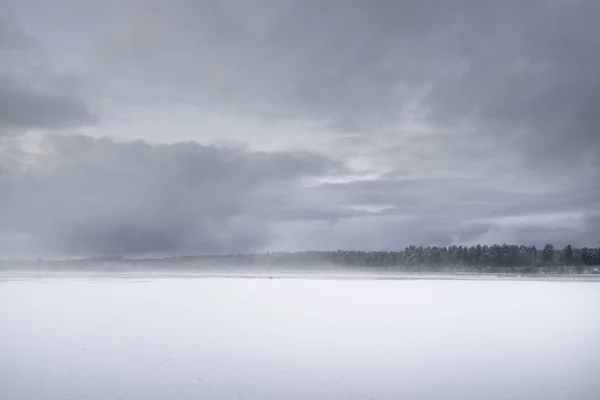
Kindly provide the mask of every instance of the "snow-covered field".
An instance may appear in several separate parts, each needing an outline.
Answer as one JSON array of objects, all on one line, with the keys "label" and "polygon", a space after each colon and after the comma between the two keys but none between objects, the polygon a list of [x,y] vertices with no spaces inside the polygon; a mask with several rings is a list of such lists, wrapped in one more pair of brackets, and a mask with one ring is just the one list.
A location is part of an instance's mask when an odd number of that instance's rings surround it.
[{"label": "snow-covered field", "polygon": [[600,282],[480,280],[311,279],[307,276],[297,276],[293,279],[251,279],[213,276],[209,279],[192,279],[183,275],[40,275],[4,274],[0,278],[0,400],[25,399],[281,399],[294,398],[321,399],[600,399]]}]

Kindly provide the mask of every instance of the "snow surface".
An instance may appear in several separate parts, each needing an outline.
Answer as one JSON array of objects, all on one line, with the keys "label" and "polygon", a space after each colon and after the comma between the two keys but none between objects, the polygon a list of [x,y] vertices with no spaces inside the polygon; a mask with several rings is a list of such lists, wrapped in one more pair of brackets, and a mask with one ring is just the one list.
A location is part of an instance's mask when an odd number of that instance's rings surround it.
[{"label": "snow surface", "polygon": [[491,280],[435,280],[317,279],[250,279],[214,276],[210,279],[190,279],[186,276],[132,275],[44,275],[40,277],[4,274],[0,279],[0,399],[288,399],[596,399],[600,398],[599,362],[600,350],[600,283]]}]

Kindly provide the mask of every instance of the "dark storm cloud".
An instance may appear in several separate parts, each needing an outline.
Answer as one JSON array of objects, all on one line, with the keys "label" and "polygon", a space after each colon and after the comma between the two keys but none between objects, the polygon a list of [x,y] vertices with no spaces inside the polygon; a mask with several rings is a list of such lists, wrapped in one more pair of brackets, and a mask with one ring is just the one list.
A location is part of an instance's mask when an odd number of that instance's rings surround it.
[{"label": "dark storm cloud", "polygon": [[264,216],[282,206],[281,193],[296,189],[299,179],[343,169],[340,165],[316,154],[300,151],[281,153],[251,152],[186,143],[154,146],[140,142],[117,143],[107,139],[93,139],[85,136],[72,135],[68,136],[47,136],[41,146],[41,152],[26,159],[29,167],[13,162],[0,177],[0,226],[4,232],[30,236],[33,249],[56,253],[97,254],[132,254],[154,252],[200,251],[204,252],[247,251],[259,249],[267,243],[269,236]]}]

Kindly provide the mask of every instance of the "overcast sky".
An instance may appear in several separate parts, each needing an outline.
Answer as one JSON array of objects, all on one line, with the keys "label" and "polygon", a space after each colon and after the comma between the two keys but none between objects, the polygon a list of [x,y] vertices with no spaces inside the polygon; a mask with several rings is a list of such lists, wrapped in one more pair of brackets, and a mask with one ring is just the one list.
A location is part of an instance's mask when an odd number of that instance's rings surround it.
[{"label": "overcast sky", "polygon": [[418,0],[121,0],[0,0],[0,255],[174,254],[319,249],[399,249],[410,244],[431,245],[511,243],[600,246],[600,3],[596,0]]}]

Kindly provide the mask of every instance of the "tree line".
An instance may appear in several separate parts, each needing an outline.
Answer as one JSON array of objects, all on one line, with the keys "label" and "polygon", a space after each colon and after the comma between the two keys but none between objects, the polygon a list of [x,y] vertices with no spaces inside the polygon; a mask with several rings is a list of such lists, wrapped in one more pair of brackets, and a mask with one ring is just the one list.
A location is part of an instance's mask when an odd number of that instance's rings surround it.
[{"label": "tree line", "polygon": [[[223,270],[237,266],[241,268],[272,266],[278,268],[304,268],[320,270],[332,266],[351,268],[380,268],[414,272],[511,273],[600,273],[600,248],[575,248],[570,245],[557,249],[550,243],[541,248],[534,246],[496,244],[492,245],[458,246],[410,246],[398,251],[357,251],[347,250],[325,251],[280,252],[253,254],[187,256],[168,257],[160,259],[130,259],[122,257],[107,257],[62,261],[49,261],[41,263],[52,269],[93,269],[100,268],[110,270],[128,268],[145,268],[170,269],[182,268],[187,270],[202,269]],[[21,268],[43,268],[39,261],[28,261],[20,262],[0,260],[0,269]]]},{"label": "tree line", "polygon": [[[354,251],[348,250],[326,251],[282,252],[244,255],[208,256],[201,257],[205,263],[237,265],[272,265],[276,266],[329,264],[342,266],[395,268],[409,271],[482,272],[561,273],[571,273],[596,272],[596,266],[600,266],[600,248],[574,248],[571,244],[557,250],[551,243],[539,249],[535,246],[496,244],[494,245],[457,246],[409,246],[399,251]],[[197,257],[190,258],[198,261]]]}]

